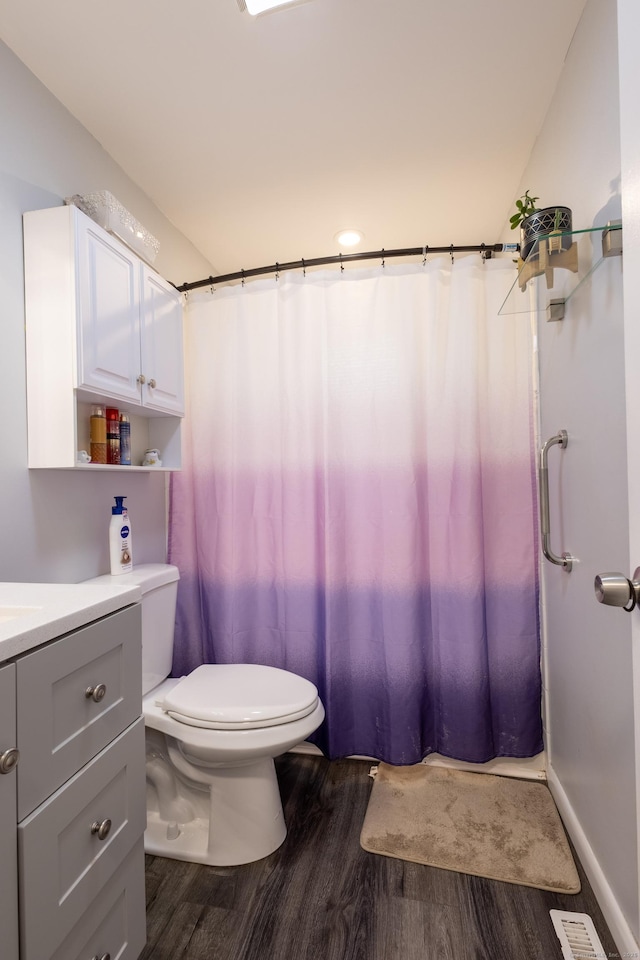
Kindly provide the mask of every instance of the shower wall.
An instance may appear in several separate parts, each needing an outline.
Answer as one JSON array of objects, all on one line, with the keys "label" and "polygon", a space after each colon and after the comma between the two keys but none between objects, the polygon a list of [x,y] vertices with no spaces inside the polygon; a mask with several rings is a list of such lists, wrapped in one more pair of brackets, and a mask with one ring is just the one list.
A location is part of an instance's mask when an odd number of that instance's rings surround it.
[{"label": "shower wall", "polygon": [[[621,950],[630,950],[638,939],[638,867],[637,860],[634,719],[631,619],[624,612],[597,604],[592,581],[598,572],[617,570],[626,573],[629,562],[622,280],[622,259],[604,261],[567,304],[566,318],[559,323],[547,322],[544,314],[537,316],[540,388],[540,434],[542,442],[564,428],[569,433],[568,449],[553,448],[549,455],[553,550],[570,552],[578,558],[571,574],[542,560],[545,725],[550,785]],[[617,18],[616,0],[589,0],[571,45],[556,94],[521,181],[519,195],[527,189],[545,205],[563,204],[572,208],[574,229],[590,228],[621,217]]]}]

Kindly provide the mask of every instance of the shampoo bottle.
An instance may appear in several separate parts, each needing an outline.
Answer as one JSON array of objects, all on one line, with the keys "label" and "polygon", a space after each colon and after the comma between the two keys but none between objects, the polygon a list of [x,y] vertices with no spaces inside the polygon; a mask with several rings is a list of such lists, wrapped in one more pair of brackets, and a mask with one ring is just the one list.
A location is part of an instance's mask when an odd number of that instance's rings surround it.
[{"label": "shampoo bottle", "polygon": [[120,443],[120,465],[131,465],[131,437],[130,432],[131,426],[128,414],[120,413],[119,423]]},{"label": "shampoo bottle", "polygon": [[116,506],[112,507],[112,515],[109,530],[110,561],[111,575],[117,575],[132,572],[132,552],[131,529],[127,509],[123,504],[124,496],[115,496]]}]

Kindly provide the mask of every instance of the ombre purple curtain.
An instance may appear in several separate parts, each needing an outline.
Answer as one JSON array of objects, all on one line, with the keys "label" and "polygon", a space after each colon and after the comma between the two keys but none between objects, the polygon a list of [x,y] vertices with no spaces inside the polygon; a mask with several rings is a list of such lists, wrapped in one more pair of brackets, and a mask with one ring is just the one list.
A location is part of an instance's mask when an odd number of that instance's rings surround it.
[{"label": "ombre purple curtain", "polygon": [[515,276],[512,262],[469,256],[452,263],[445,257],[417,266],[287,276],[191,295],[187,320],[189,401],[182,473],[172,475],[170,510],[170,559],[180,570],[174,674],[181,675],[203,662],[248,662],[275,665],[305,676],[318,686],[327,717],[314,739],[330,758],[362,754],[397,764],[412,764],[432,752],[471,762],[533,755],[542,750],[530,328],[527,316],[498,316],[498,310]]}]

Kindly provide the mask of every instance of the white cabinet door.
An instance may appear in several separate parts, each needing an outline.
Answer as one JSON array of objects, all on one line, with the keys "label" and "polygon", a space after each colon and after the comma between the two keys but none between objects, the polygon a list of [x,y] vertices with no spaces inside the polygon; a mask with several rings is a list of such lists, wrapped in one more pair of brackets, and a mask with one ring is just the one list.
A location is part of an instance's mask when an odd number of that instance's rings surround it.
[{"label": "white cabinet door", "polygon": [[76,232],[78,319],[78,385],[116,398],[140,402],[140,385],[138,379],[141,371],[140,354],[140,260],[88,218],[75,214]]},{"label": "white cabinet door", "polygon": [[183,377],[183,313],[182,298],[179,292],[156,273],[142,264],[142,370],[145,380],[142,389],[142,402],[146,407],[179,415],[184,414]]},{"label": "white cabinet door", "polygon": [[[18,883],[17,876],[16,779],[15,768],[0,777],[0,931],[1,953],[3,960],[18,960]],[[16,746],[15,666],[11,664],[0,669],[0,755]]]}]

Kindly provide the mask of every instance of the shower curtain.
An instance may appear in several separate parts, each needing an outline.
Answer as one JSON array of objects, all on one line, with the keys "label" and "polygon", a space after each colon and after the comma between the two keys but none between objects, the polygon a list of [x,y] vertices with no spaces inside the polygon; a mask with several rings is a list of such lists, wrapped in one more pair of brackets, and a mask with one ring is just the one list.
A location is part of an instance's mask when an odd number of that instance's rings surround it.
[{"label": "shower curtain", "polygon": [[315,682],[326,709],[326,721],[313,739],[329,757],[365,754],[397,765],[417,762],[432,752],[469,762],[534,755],[542,749],[541,722],[530,326],[526,317],[497,315],[515,273],[512,262],[469,256],[452,261],[442,257],[418,266],[377,266],[374,270],[293,274],[191,295],[187,313],[188,402],[182,472],[171,476],[169,558],[180,568],[174,676],[205,662],[254,662],[286,668]]}]

